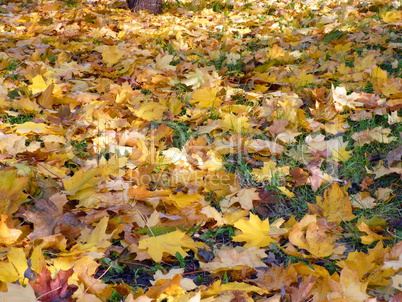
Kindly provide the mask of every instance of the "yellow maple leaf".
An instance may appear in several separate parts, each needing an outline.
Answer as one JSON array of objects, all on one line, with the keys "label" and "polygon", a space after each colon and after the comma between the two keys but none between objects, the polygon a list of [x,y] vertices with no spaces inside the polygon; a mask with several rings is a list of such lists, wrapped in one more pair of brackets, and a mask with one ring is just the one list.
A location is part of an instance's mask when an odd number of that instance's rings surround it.
[{"label": "yellow maple leaf", "polygon": [[315,79],[313,74],[307,74],[306,70],[304,70],[299,74],[297,76],[296,81],[296,85],[299,86],[306,86],[311,83],[313,83]]},{"label": "yellow maple leaf", "polygon": [[30,258],[31,262],[31,266],[32,270],[39,274],[42,270],[43,268],[46,264],[44,254],[41,246],[39,245],[37,246],[35,246],[31,254]]},{"label": "yellow maple leaf", "polygon": [[254,139],[249,141],[249,152],[255,152],[265,156],[270,156],[271,154],[276,155],[282,154],[285,150],[283,146],[277,143],[270,141],[258,139]]},{"label": "yellow maple leaf", "polygon": [[[218,295],[226,291],[236,291],[251,292],[255,292],[261,295],[269,293],[268,292],[268,291],[262,288],[255,286],[249,284],[244,282],[232,282],[224,284],[221,284],[222,280],[218,280],[211,285],[207,291],[203,292],[203,295],[208,296],[206,297]],[[225,299],[222,300],[225,301]]]},{"label": "yellow maple leaf", "polygon": [[51,83],[47,83],[43,78],[42,75],[36,75],[36,76],[32,78],[32,84],[28,86],[32,92],[34,94],[38,94],[36,93],[42,92],[46,90],[50,84]]},{"label": "yellow maple leaf", "polygon": [[34,133],[38,134],[49,133],[50,127],[45,124],[42,123],[26,122],[25,123],[17,125],[14,125],[15,132],[21,134]]},{"label": "yellow maple leaf", "polygon": [[67,270],[74,266],[74,271],[73,275],[69,279],[69,283],[78,285],[83,280],[80,280],[80,275],[91,276],[95,274],[97,269],[100,266],[94,258],[95,257],[102,257],[103,253],[89,253],[84,255],[80,254],[67,256],[64,255],[68,253],[62,253],[59,257],[55,258],[53,262],[53,266],[50,266],[49,268],[53,274],[54,274],[61,270]]},{"label": "yellow maple leaf", "polygon": [[[261,221],[257,215],[251,214],[249,220],[242,219],[233,224],[234,226],[242,231],[242,234],[233,237],[233,241],[240,242],[246,242],[245,247],[265,247],[276,241],[276,239],[270,236],[270,225],[268,219]],[[286,229],[281,232],[276,232],[276,236],[286,233]]]},{"label": "yellow maple leaf", "polygon": [[65,189],[67,194],[72,195],[81,190],[83,190],[87,188],[92,188],[94,184],[99,183],[100,179],[101,178],[97,177],[101,172],[102,169],[98,168],[94,168],[96,169],[91,169],[87,171],[81,170],[77,171],[73,176],[63,181],[64,187]]},{"label": "yellow maple leaf", "polygon": [[281,186],[283,187],[278,187],[279,190],[288,197],[291,198],[295,197],[295,194],[289,190],[285,187]]},{"label": "yellow maple leaf", "polygon": [[389,143],[397,139],[395,138],[397,137],[389,137],[389,136],[391,133],[391,129],[387,128],[384,128],[380,126],[378,127],[376,127],[369,131],[369,135],[371,139],[377,141],[381,143]]},{"label": "yellow maple leaf", "polygon": [[250,210],[254,207],[253,204],[253,200],[260,200],[258,193],[256,188],[245,188],[235,193],[230,195],[230,200],[227,205],[227,207],[229,207],[238,202],[242,208],[246,210]]},{"label": "yellow maple leaf", "polygon": [[[342,268],[346,267],[356,272],[361,280],[370,280],[369,283],[371,284],[375,283],[380,284],[388,284],[388,274],[383,271],[391,268],[387,267],[385,262],[381,269],[381,273],[377,275],[379,272],[378,268],[382,265],[378,260],[383,258],[385,253],[389,253],[389,248],[384,248],[382,243],[378,242],[374,248],[370,249],[366,252],[360,252],[356,251],[348,253],[347,259],[343,260],[337,262],[337,265]],[[376,274],[378,279],[374,281],[375,276]]]},{"label": "yellow maple leaf", "polygon": [[223,129],[235,132],[236,133],[249,133],[251,129],[250,130],[250,125],[246,116],[237,116],[230,114],[226,114],[222,120],[220,121]]},{"label": "yellow maple leaf", "polygon": [[22,248],[11,248],[7,255],[8,262],[0,262],[0,281],[12,283],[12,282],[19,281],[20,284],[25,284],[27,280],[24,276],[24,272],[28,269],[28,265],[24,251]]},{"label": "yellow maple leaf", "polygon": [[95,50],[101,52],[103,61],[107,64],[108,67],[112,66],[120,61],[123,56],[124,56],[125,52],[115,45],[110,46],[106,45],[102,45],[97,47],[96,46]]},{"label": "yellow maple leaf", "polygon": [[379,67],[376,67],[372,69],[371,73],[372,77],[376,79],[387,80],[388,78],[387,72],[383,70]]},{"label": "yellow maple leaf", "polygon": [[169,54],[161,55],[163,54],[158,54],[158,55],[155,59],[155,68],[158,70],[174,70],[177,68],[174,66],[169,64],[172,62],[174,56]]},{"label": "yellow maple leaf", "polygon": [[343,221],[349,221],[356,217],[352,212],[351,199],[343,188],[339,187],[338,183],[334,183],[331,187],[326,189],[324,192],[324,198],[317,197],[317,204],[322,211],[322,215],[326,218],[328,222],[334,222],[339,224]]},{"label": "yellow maple leaf", "polygon": [[204,87],[204,88],[196,90],[197,91],[193,92],[192,97],[191,104],[197,104],[197,107],[201,109],[211,108],[215,108],[221,105],[222,101],[221,99],[217,97],[217,93],[219,92],[219,88],[217,87]]},{"label": "yellow maple leaf", "polygon": [[398,112],[397,111],[393,111],[395,112],[392,112],[387,116],[388,120],[388,124],[391,125],[395,124],[402,123],[402,117],[398,116]]},{"label": "yellow maple leaf", "polygon": [[324,258],[329,256],[333,253],[335,248],[334,243],[334,238],[328,234],[329,228],[324,219],[319,219],[314,215],[305,215],[301,221],[295,224],[289,232],[289,239],[290,243],[296,246],[309,252],[312,256],[299,254],[299,256],[320,258]]},{"label": "yellow maple leaf", "polygon": [[180,209],[180,210],[195,204],[202,200],[204,198],[199,194],[197,193],[192,195],[181,192],[176,193],[178,194],[170,194],[168,198],[166,198],[166,202],[172,204],[177,208]]},{"label": "yellow maple leaf", "polygon": [[37,104],[39,103],[32,101],[28,98],[23,98],[16,100],[16,101],[21,108],[26,112],[30,113],[31,112],[39,112],[43,109]]},{"label": "yellow maple leaf", "polygon": [[154,261],[158,263],[162,261],[163,254],[166,253],[174,256],[177,252],[183,257],[187,256],[186,250],[197,247],[193,240],[187,235],[183,232],[178,230],[173,232],[172,232],[155,237],[151,237],[140,240],[139,243],[138,248],[146,251],[151,257]]},{"label": "yellow maple leaf", "polygon": [[22,231],[17,229],[11,228],[7,225],[8,216],[3,214],[0,214],[0,244],[10,245],[11,244],[15,243],[19,237],[22,233]]},{"label": "yellow maple leaf", "polygon": [[[25,152],[27,149],[26,143],[27,139],[26,137],[14,134],[6,134],[0,133],[0,151],[4,152],[8,152],[10,154],[15,154]],[[31,142],[29,146],[33,145],[36,142]]]},{"label": "yellow maple leaf", "polygon": [[0,213],[7,214],[11,214],[17,211],[19,207],[21,202],[23,202],[28,195],[23,192],[28,183],[28,177],[26,176],[21,177],[17,176],[17,171],[13,170],[4,170],[0,172]]},{"label": "yellow maple leaf", "polygon": [[196,71],[189,72],[186,76],[186,80],[184,80],[181,82],[188,86],[193,86],[193,88],[197,88],[201,86],[204,82],[205,81],[204,78],[206,75],[202,70],[198,69],[194,70]]},{"label": "yellow maple leaf", "polygon": [[344,146],[337,150],[333,149],[332,152],[332,159],[338,162],[345,162],[351,158],[351,156],[350,154],[354,152],[352,151],[346,151],[346,147]]},{"label": "yellow maple leaf", "polygon": [[357,272],[346,267],[341,270],[340,278],[338,282],[332,279],[330,283],[331,290],[328,294],[328,299],[331,301],[338,301],[357,302],[366,301],[370,296],[366,293],[367,287],[368,282],[361,282]]},{"label": "yellow maple leaf", "polygon": [[[176,301],[185,294],[185,290],[181,286],[182,277],[180,274],[176,274],[170,279],[161,279],[157,281],[155,285],[150,288],[147,292],[147,297],[157,298],[157,301]],[[143,302],[143,299],[139,300]]]},{"label": "yellow maple leaf", "polygon": [[134,113],[136,116],[141,118],[147,121],[153,121],[162,120],[163,115],[165,111],[167,108],[161,104],[157,102],[150,102],[141,105],[140,109],[136,110]]},{"label": "yellow maple leaf", "polygon": [[267,54],[267,58],[270,59],[275,59],[279,60],[284,58],[286,54],[286,51],[277,44],[275,44],[268,50]]},{"label": "yellow maple leaf", "polygon": [[345,108],[355,109],[357,107],[362,107],[363,103],[356,101],[361,98],[360,94],[354,92],[348,95],[345,87],[338,87],[334,88],[333,84],[332,86],[332,99],[333,99],[336,110],[340,112],[341,111]]},{"label": "yellow maple leaf", "polygon": [[380,15],[382,19],[385,23],[401,23],[402,17],[402,12],[397,10],[390,10],[392,11],[387,11],[380,14],[382,15]]},{"label": "yellow maple leaf", "polygon": [[368,245],[376,241],[382,240],[389,239],[389,237],[385,237],[376,233],[370,229],[370,228],[366,223],[362,222],[356,227],[360,230],[359,231],[366,233],[368,235],[362,236],[361,235],[361,240],[362,244],[364,244]]},{"label": "yellow maple leaf", "polygon": [[72,251],[76,248],[79,250],[92,250],[105,249],[111,245],[110,239],[114,233],[106,234],[106,230],[108,225],[109,217],[103,217],[96,226],[93,230],[86,229],[81,232],[81,236],[77,240],[78,244],[71,249]]},{"label": "yellow maple leaf", "polygon": [[255,176],[258,181],[263,181],[267,180],[270,181],[273,177],[281,178],[286,176],[289,175],[289,167],[287,166],[281,167],[277,167],[277,164],[273,161],[271,160],[267,162],[264,162],[264,165],[262,169],[258,169],[254,168],[251,172],[252,175]]}]

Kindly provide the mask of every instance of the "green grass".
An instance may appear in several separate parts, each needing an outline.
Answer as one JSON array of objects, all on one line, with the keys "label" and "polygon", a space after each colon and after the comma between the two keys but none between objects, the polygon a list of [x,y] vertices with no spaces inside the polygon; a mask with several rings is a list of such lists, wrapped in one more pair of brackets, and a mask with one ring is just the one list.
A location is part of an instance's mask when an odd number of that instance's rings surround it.
[{"label": "green grass", "polygon": [[13,116],[14,115],[2,114],[0,116],[0,120],[10,124],[22,124],[24,123],[33,121],[35,117],[35,115],[31,114],[20,114]]}]

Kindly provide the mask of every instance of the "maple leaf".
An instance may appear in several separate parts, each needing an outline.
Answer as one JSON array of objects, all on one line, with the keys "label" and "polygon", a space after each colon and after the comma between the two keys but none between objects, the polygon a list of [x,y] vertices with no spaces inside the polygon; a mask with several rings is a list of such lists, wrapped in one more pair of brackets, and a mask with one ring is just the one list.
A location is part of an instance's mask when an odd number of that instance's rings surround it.
[{"label": "maple leaf", "polygon": [[16,242],[22,233],[22,231],[14,228],[12,228],[12,222],[8,217],[7,215],[1,214],[0,215],[0,244],[10,245]]},{"label": "maple leaf", "polygon": [[197,193],[192,195],[183,193],[184,192],[179,192],[176,194],[170,194],[168,198],[167,197],[165,201],[169,204],[172,204],[179,209],[183,209],[190,206],[194,205],[204,199],[203,198],[200,194]]},{"label": "maple leaf", "polygon": [[[391,302],[400,301],[401,279],[401,244],[396,244],[394,233],[401,220],[393,214],[400,187],[380,188],[377,180],[385,175],[402,176],[398,129],[402,104],[398,31],[401,17],[398,1],[327,1],[326,6],[317,0],[296,1],[255,1],[249,5],[236,1],[187,1],[183,4],[170,3],[159,16],[121,10],[120,3],[111,5],[90,1],[72,8],[59,1],[28,5],[24,2],[3,1],[0,28],[3,44],[0,51],[0,258],[0,300],[18,301],[21,296],[28,302],[32,300],[95,302],[110,300],[116,291],[126,302],[173,301],[280,301],[375,301],[368,294],[388,297]],[[221,280],[193,289],[195,284],[182,276],[182,268],[154,274],[155,284],[135,292],[124,282],[114,281],[106,284],[98,277],[102,271],[109,280],[115,268],[105,269],[98,259],[118,255],[118,265],[151,265],[156,261],[172,261],[176,255],[193,257],[190,248],[199,259],[202,266]],[[360,192],[350,196],[333,171],[343,176],[361,150],[347,147],[351,137],[356,147],[375,143],[377,152],[387,160],[361,171]],[[288,198],[304,200],[302,184],[316,191],[329,182],[329,186],[308,209],[312,214],[295,221],[292,205],[280,204],[280,193]],[[352,207],[372,208],[381,202],[389,204],[388,221],[377,217],[367,219],[357,210],[353,219]],[[374,248],[358,252],[350,250],[344,239],[350,235],[344,224],[359,232],[363,246],[379,241]],[[227,226],[238,227],[235,238],[249,247],[217,247]],[[291,258],[264,252],[267,244],[282,240],[287,241],[277,246],[297,263],[282,265]],[[263,219],[273,215],[291,216],[286,223],[280,218],[272,223]],[[34,283],[35,272],[39,276],[35,286],[37,300],[27,279]],[[204,239],[214,246],[216,257],[203,243]],[[259,278],[246,279],[255,270]],[[222,282],[227,276],[240,282]],[[250,215],[250,210],[257,212],[261,218]],[[31,224],[21,224],[21,217]],[[194,241],[184,231],[192,232]]]},{"label": "maple leaf", "polygon": [[[48,268],[57,271],[64,270],[68,270],[73,267],[74,269],[73,274],[69,278],[69,284],[74,284],[79,286],[83,281],[85,284],[87,278],[89,278],[95,274],[99,266],[99,264],[95,259],[104,257],[104,253],[93,251],[92,252],[87,250],[82,251],[76,248],[72,251],[61,252],[59,257],[55,258],[53,262],[53,267]],[[99,287],[101,284],[99,282]],[[91,281],[88,283],[92,283]]]},{"label": "maple leaf", "polygon": [[376,207],[378,205],[374,202],[377,201],[372,197],[371,196],[369,192],[359,192],[359,193],[353,196],[352,197],[352,207],[357,208],[368,208],[368,209]]},{"label": "maple leaf", "polygon": [[74,252],[75,250],[79,251],[84,250],[92,251],[94,250],[105,249],[111,245],[110,239],[113,235],[113,233],[109,234],[106,234],[107,227],[108,225],[109,217],[103,217],[96,226],[93,230],[85,229],[81,232],[81,236],[77,240],[77,245],[73,246],[71,250]]},{"label": "maple leaf", "polygon": [[384,129],[384,128],[380,126],[378,127],[373,128],[375,129],[369,130],[369,129],[354,133],[351,137],[355,140],[355,145],[360,146],[370,143],[374,141],[377,141],[381,143],[389,143],[395,140],[397,138],[393,137],[388,137],[392,130],[388,129]]},{"label": "maple leaf", "polygon": [[226,205],[222,200],[221,206],[229,207],[236,203],[239,203],[243,209],[248,210],[249,210],[253,209],[254,205],[253,206],[253,201],[260,200],[259,194],[257,193],[257,189],[253,188],[244,188],[246,189],[241,189],[241,190],[225,197],[230,199]]},{"label": "maple leaf", "polygon": [[155,237],[145,238],[139,241],[138,249],[146,250],[152,259],[157,262],[161,262],[164,253],[166,253],[174,256],[178,252],[183,258],[187,256],[186,250],[190,249],[196,249],[197,247],[194,241],[183,232],[178,230]]},{"label": "maple leaf", "polygon": [[227,291],[236,291],[251,292],[255,292],[261,295],[268,293],[268,291],[264,289],[249,284],[244,282],[232,282],[224,284],[221,284],[222,280],[218,280],[211,285],[210,286],[203,294],[206,296],[212,296],[217,295],[223,293]]},{"label": "maple leaf", "polygon": [[236,248],[228,250],[220,250],[215,258],[211,262],[207,263],[200,263],[200,267],[205,270],[213,271],[218,272],[224,270],[241,270],[245,266],[252,268],[261,267],[266,267],[266,265],[261,259],[266,257],[265,251],[256,247],[251,247],[246,249],[242,248]]},{"label": "maple leaf", "polygon": [[193,91],[191,103],[193,104],[197,104],[197,107],[201,109],[219,107],[222,103],[221,99],[217,97],[219,90],[218,88],[204,87],[204,88],[196,90],[194,93]]},{"label": "maple leaf", "polygon": [[180,284],[182,277],[180,274],[177,274],[172,277],[172,279],[161,279],[157,281],[155,285],[154,285],[147,291],[146,296],[152,298],[157,298],[161,300],[164,300],[164,298],[171,297],[176,297],[176,298],[181,296],[184,294],[184,290],[180,285]]},{"label": "maple leaf", "polygon": [[140,109],[135,110],[134,114],[138,117],[143,119],[147,121],[157,121],[162,119],[164,113],[167,109],[166,107],[159,103],[155,102],[149,102],[141,105]]},{"label": "maple leaf", "polygon": [[93,168],[95,169],[90,169],[87,171],[83,170],[79,170],[71,177],[63,180],[64,188],[66,190],[65,193],[69,195],[73,195],[77,193],[78,191],[83,190],[87,188],[92,188],[94,184],[98,183],[101,179],[97,176],[100,175],[102,171],[100,168]]},{"label": "maple leaf", "polygon": [[267,247],[272,243],[277,241],[277,238],[273,238],[272,236],[277,237],[286,233],[286,229],[280,229],[276,227],[274,230],[270,230],[270,225],[268,219],[261,221],[257,215],[251,214],[249,220],[242,219],[233,224],[234,226],[242,231],[242,234],[234,236],[232,240],[239,242],[246,242],[245,247]]},{"label": "maple leaf", "polygon": [[[162,280],[166,279],[170,280],[171,279],[176,275],[181,275],[184,273],[184,269],[171,269],[168,273],[164,274],[163,275],[162,271],[157,271],[154,276],[154,281],[150,281],[152,285],[156,285],[155,284],[158,280]],[[189,291],[193,290],[197,287],[193,281],[189,278],[182,278],[180,281],[180,286],[187,291]]]},{"label": "maple leaf", "polygon": [[402,19],[402,12],[397,10],[392,10],[390,11],[385,11],[380,14],[382,15],[380,15],[384,22],[389,23],[400,23]]},{"label": "maple leaf", "polygon": [[284,151],[284,147],[274,142],[256,139],[255,140],[251,140],[249,144],[249,152],[256,152],[265,156],[276,155],[282,154]]},{"label": "maple leaf", "polygon": [[295,197],[295,194],[293,193],[285,187],[278,187],[279,190],[288,197],[291,198]]},{"label": "maple leaf", "polygon": [[26,141],[27,139],[18,135],[12,134],[4,134],[0,132],[0,149],[2,152],[6,152],[10,154],[16,154],[21,153],[27,150]]},{"label": "maple leaf", "polygon": [[50,83],[46,83],[42,76],[43,75],[37,75],[33,78],[32,79],[32,85],[29,86],[33,94],[34,94],[45,91],[51,84]]},{"label": "maple leaf", "polygon": [[[390,261],[391,259],[391,263],[396,263],[393,261],[392,260],[399,259],[402,251],[402,242],[400,242],[398,243],[392,247],[392,249],[386,253],[385,257],[383,258],[387,260],[387,263],[389,259]],[[399,269],[398,267],[395,269]]]},{"label": "maple leaf", "polygon": [[362,107],[363,103],[357,101],[360,97],[360,95],[356,93],[351,93],[353,94],[347,95],[346,88],[344,87],[340,87],[334,88],[333,84],[332,86],[332,97],[335,104],[335,107],[337,111],[341,111],[345,108],[349,108],[353,109],[357,107]]},{"label": "maple leaf", "polygon": [[269,270],[263,269],[257,269],[257,278],[252,281],[252,283],[257,285],[261,288],[271,291],[280,290],[284,286],[288,286],[292,283],[296,281],[298,277],[298,273],[296,269],[291,265],[286,267],[282,264],[278,267],[272,266]]},{"label": "maple leaf", "polygon": [[39,297],[39,301],[56,301],[56,299],[61,299],[66,302],[73,301],[71,296],[77,289],[77,285],[68,285],[68,278],[72,275],[73,271],[72,268],[66,271],[59,271],[55,277],[56,278],[51,278],[51,272],[44,266],[42,270],[37,276],[36,281],[30,281],[30,284],[35,292]]},{"label": "maple leaf", "polygon": [[108,67],[112,66],[120,61],[123,56],[124,56],[125,52],[117,46],[115,45],[110,46],[106,45],[100,45],[95,48],[95,50],[101,52],[103,61],[107,64]]},{"label": "maple leaf", "polygon": [[197,88],[201,86],[204,82],[205,81],[204,78],[205,75],[203,71],[197,68],[195,71],[189,72],[186,76],[186,80],[184,80],[181,82],[188,86],[193,86],[193,88]]},{"label": "maple leaf", "polygon": [[[324,198],[317,196],[316,199],[317,201],[316,206],[318,206],[322,215],[322,216],[326,218],[328,222],[334,222],[339,224],[343,221],[349,221],[356,217],[352,212],[351,200],[346,191],[344,187],[343,190],[336,182],[332,186],[324,191]],[[314,205],[309,205],[309,207],[312,211],[312,212],[316,213]]]},{"label": "maple leaf", "polygon": [[173,66],[169,64],[172,62],[174,56],[170,54],[166,54],[162,55],[163,54],[158,54],[158,55],[155,59],[155,68],[158,70],[175,70],[176,68],[177,67]]},{"label": "maple leaf", "polygon": [[10,169],[3,169],[0,173],[0,213],[7,214],[12,214],[17,211],[20,205],[25,199],[28,195],[23,192],[28,183],[28,176],[18,176],[16,170]]},{"label": "maple leaf", "polygon": [[357,273],[357,272],[345,267],[341,272],[339,283],[331,279],[331,285],[332,293],[328,293],[328,298],[331,300],[340,299],[344,299],[344,301],[357,302],[365,301],[366,299],[370,297],[366,292],[367,288],[367,282],[361,282]]},{"label": "maple leaf", "polygon": [[305,215],[301,221],[296,223],[289,231],[289,239],[290,243],[296,246],[309,252],[311,256],[306,255],[303,257],[311,257],[322,258],[327,257],[334,253],[335,247],[334,243],[335,239],[328,233],[330,228],[324,219],[319,219],[314,215]]},{"label": "maple leaf", "polygon": [[9,262],[0,262],[0,281],[6,282],[8,283],[17,282],[24,285],[27,281],[24,274],[28,270],[28,265],[26,257],[23,249],[19,248],[11,248],[7,254],[7,258]]},{"label": "maple leaf", "polygon": [[262,169],[258,169],[254,168],[251,172],[251,174],[257,178],[257,180],[261,182],[265,180],[270,180],[275,177],[281,178],[286,176],[289,175],[289,170],[291,169],[287,166],[279,167],[277,167],[277,163],[271,160],[267,162],[264,162],[264,165]]},{"label": "maple leaf", "polygon": [[297,187],[303,185],[307,182],[309,177],[308,176],[307,172],[300,168],[296,167],[297,168],[294,168],[289,172],[295,182],[295,187]]},{"label": "maple leaf", "polygon": [[42,199],[35,200],[35,205],[32,209],[28,210],[23,213],[27,220],[34,223],[34,231],[28,235],[29,240],[33,240],[45,237],[54,234],[54,230],[62,213],[56,206],[55,204],[50,201]]},{"label": "maple leaf", "polygon": [[244,116],[237,116],[230,114],[226,114],[222,120],[221,121],[221,125],[223,129],[231,131],[235,133],[245,133],[250,131],[250,125],[248,117]]},{"label": "maple leaf", "polygon": [[8,283],[7,286],[7,292],[0,292],[0,299],[4,301],[13,302],[37,302],[36,296],[33,289],[30,284],[28,284],[24,286],[18,284]]},{"label": "maple leaf", "polygon": [[389,239],[389,237],[386,237],[379,235],[370,229],[370,228],[366,223],[362,222],[356,227],[360,230],[360,231],[366,233],[367,235],[361,237],[362,244],[370,244],[376,241],[381,240]]},{"label": "maple leaf", "polygon": [[346,151],[346,147],[341,147],[340,149],[336,151],[337,150],[332,150],[332,157],[335,161],[340,162],[344,162],[348,161],[351,157],[351,155],[350,154],[354,152],[352,151]]}]

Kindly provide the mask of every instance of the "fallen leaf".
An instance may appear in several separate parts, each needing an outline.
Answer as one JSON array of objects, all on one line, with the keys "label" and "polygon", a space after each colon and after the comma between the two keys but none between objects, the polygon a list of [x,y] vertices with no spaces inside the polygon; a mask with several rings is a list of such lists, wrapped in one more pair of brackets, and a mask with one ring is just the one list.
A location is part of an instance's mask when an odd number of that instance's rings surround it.
[{"label": "fallen leaf", "polygon": [[146,250],[152,259],[157,262],[161,262],[164,252],[173,256],[179,253],[183,258],[187,256],[185,249],[187,250],[191,248],[195,249],[197,247],[191,238],[190,238],[183,232],[178,230],[173,232],[155,237],[151,237],[140,240],[138,245],[139,249]]},{"label": "fallen leaf", "polygon": [[[249,220],[243,219],[240,220],[235,223],[234,226],[242,231],[242,234],[234,236],[233,240],[237,242],[246,242],[245,247],[267,247],[278,239],[270,236],[270,227],[268,219],[261,221],[257,215],[251,214]],[[284,230],[283,234],[287,232]],[[274,234],[277,236],[280,234]]]},{"label": "fallen leaf", "polygon": [[331,236],[330,231],[330,227],[324,219],[319,219],[314,215],[305,215],[301,221],[297,223],[290,229],[289,234],[289,239],[290,243],[296,246],[301,249],[308,251],[312,255],[305,255],[305,257],[309,257],[322,258],[327,257],[334,253],[335,247],[335,239]]},{"label": "fallen leaf", "polygon": [[321,209],[323,217],[325,217],[328,222],[334,222],[339,224],[343,221],[349,221],[356,217],[352,212],[351,200],[344,188],[339,187],[338,183],[334,183],[332,186],[324,191],[324,197],[322,198],[318,196],[316,197],[317,201],[317,206]]},{"label": "fallen leaf", "polygon": [[35,204],[30,210],[26,210],[23,214],[26,218],[26,219],[34,224],[34,229],[32,233],[27,236],[31,240],[42,238],[54,234],[54,230],[62,213],[56,206],[56,205],[49,200],[40,199],[36,199]]},{"label": "fallen leaf", "polygon": [[9,245],[10,245],[16,242],[21,235],[23,231],[13,228],[12,226],[12,222],[8,217],[7,215],[1,214],[0,215],[0,244]]},{"label": "fallen leaf", "polygon": [[242,270],[244,266],[251,268],[262,267],[266,267],[266,265],[261,259],[266,257],[265,251],[256,247],[251,247],[246,249],[242,248],[236,248],[228,250],[222,250],[218,252],[216,257],[210,262],[206,263],[200,263],[201,268],[205,270],[217,272],[224,270]]},{"label": "fallen leaf", "polygon": [[23,192],[28,183],[28,176],[18,176],[16,171],[12,169],[3,169],[0,173],[0,213],[7,214],[12,214],[17,211],[20,205],[25,199],[28,195]]},{"label": "fallen leaf", "polygon": [[368,235],[361,236],[361,238],[362,244],[366,244],[368,245],[376,241],[389,239],[389,237],[385,237],[378,234],[371,230],[367,224],[363,222],[361,222],[357,227],[360,231],[365,233]]},{"label": "fallen leaf", "polygon": [[30,284],[28,284],[24,286],[17,284],[8,283],[7,286],[7,292],[0,292],[0,301],[15,302],[36,302],[37,300],[33,289]]},{"label": "fallen leaf", "polygon": [[73,271],[72,268],[67,271],[59,271],[55,277],[56,278],[52,278],[49,270],[44,266],[42,270],[37,276],[36,281],[30,281],[30,285],[31,285],[37,296],[40,296],[39,301],[52,301],[55,299],[61,299],[66,302],[73,301],[71,295],[77,290],[77,286],[68,284],[68,278],[72,275]]}]

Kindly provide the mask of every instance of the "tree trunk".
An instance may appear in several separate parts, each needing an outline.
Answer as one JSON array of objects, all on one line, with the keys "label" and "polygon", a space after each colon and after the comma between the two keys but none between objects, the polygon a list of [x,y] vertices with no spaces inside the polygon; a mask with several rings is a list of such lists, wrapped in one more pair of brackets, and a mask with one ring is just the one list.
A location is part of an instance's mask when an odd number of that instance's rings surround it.
[{"label": "tree trunk", "polygon": [[157,14],[161,13],[162,9],[162,0],[127,0],[128,5],[131,10],[134,11],[147,10],[151,13],[153,14]]}]

